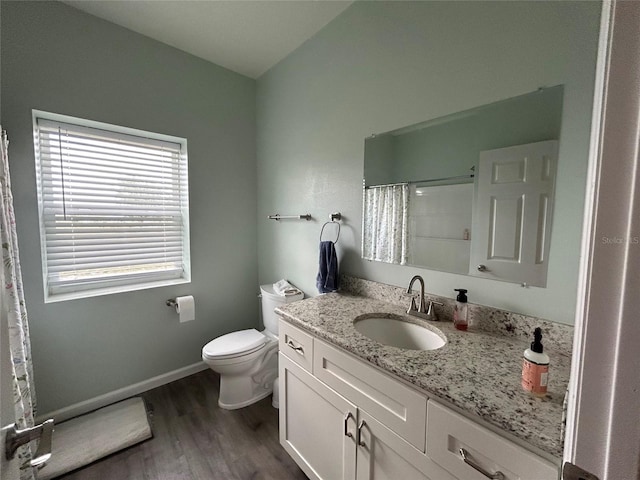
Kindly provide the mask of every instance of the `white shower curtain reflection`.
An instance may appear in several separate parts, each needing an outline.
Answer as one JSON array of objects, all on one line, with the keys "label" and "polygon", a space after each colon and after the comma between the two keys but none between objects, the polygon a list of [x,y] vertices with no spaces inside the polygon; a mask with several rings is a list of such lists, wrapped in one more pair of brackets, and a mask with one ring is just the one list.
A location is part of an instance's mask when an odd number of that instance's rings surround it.
[{"label": "white shower curtain reflection", "polygon": [[[20,265],[12,195],[10,183],[8,156],[8,143],[6,132],[2,131],[2,137],[0,145],[1,154],[0,173],[0,231],[2,251],[2,275],[3,283],[1,291],[2,315],[8,318],[10,351],[13,369],[15,422],[18,429],[34,426],[35,398],[29,332]],[[20,465],[20,480],[31,480],[36,478],[34,470],[30,465],[31,457],[31,450],[28,444],[19,448],[17,454]]]},{"label": "white shower curtain reflection", "polygon": [[400,185],[372,186],[365,189],[364,202],[363,255],[364,259],[406,265],[408,256],[408,227],[409,189],[408,184],[398,184]]}]

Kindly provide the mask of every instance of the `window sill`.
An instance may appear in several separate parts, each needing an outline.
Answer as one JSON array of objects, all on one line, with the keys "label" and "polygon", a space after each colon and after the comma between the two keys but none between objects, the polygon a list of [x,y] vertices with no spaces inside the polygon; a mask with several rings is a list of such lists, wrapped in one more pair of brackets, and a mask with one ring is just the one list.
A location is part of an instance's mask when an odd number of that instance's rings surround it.
[{"label": "window sill", "polygon": [[75,292],[51,294],[45,294],[44,303],[46,304],[93,297],[143,290],[154,288],[176,285],[190,283],[191,279],[180,278],[175,279],[161,280],[151,282],[141,283],[133,285],[125,285],[99,288],[90,290],[84,290]]}]

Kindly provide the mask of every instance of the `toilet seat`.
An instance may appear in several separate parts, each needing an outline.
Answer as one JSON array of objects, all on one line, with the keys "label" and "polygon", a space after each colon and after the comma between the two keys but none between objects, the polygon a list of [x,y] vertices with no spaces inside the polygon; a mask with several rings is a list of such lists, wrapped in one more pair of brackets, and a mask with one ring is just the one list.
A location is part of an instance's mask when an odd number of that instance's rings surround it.
[{"label": "toilet seat", "polygon": [[228,359],[248,355],[263,348],[268,339],[264,334],[254,329],[249,329],[229,333],[214,339],[204,346],[202,352],[203,359],[216,360]]}]

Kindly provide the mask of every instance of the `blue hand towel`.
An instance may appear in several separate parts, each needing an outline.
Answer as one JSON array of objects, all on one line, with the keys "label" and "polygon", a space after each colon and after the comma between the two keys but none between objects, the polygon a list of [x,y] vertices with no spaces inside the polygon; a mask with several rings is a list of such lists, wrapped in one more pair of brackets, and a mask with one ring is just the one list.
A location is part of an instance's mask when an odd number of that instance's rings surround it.
[{"label": "blue hand towel", "polygon": [[316,281],[317,288],[320,293],[327,293],[336,291],[338,288],[338,261],[334,243],[331,241],[320,241],[319,270]]}]

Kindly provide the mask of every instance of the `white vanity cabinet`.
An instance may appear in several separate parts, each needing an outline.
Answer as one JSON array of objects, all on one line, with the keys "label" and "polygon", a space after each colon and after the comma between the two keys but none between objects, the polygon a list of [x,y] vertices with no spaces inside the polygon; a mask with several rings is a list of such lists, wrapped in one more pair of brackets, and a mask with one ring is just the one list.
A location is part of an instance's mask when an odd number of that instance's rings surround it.
[{"label": "white vanity cabinet", "polygon": [[357,409],[354,405],[323,384],[281,352],[279,356],[280,408],[279,429],[280,443],[310,479],[337,480],[354,480],[356,472],[356,446],[355,439]]},{"label": "white vanity cabinet", "polygon": [[306,371],[281,352],[279,360],[280,390],[280,441],[283,446],[310,479],[335,480],[396,480],[400,479],[423,480],[456,480],[449,474],[427,457],[378,421],[374,417],[347,400]]},{"label": "white vanity cabinet", "polygon": [[424,394],[361,360],[281,320],[280,327],[281,348],[279,366],[280,390],[280,443],[311,479],[334,480],[482,480],[488,477],[462,459],[459,449],[464,448],[468,460],[490,475],[498,471],[502,472],[504,480],[557,480],[559,470],[557,466],[461,415],[427,398]]}]

